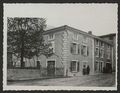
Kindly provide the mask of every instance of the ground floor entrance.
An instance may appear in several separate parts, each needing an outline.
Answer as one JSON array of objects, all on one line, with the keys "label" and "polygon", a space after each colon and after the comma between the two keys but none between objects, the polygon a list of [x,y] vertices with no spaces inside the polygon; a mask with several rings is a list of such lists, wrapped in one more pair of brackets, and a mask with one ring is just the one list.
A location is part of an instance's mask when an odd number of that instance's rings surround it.
[{"label": "ground floor entrance", "polygon": [[55,61],[54,60],[50,60],[48,61],[47,62],[47,75],[50,76],[55,76]]},{"label": "ground floor entrance", "polygon": [[111,73],[112,71],[112,67],[111,63],[106,63],[106,72]]}]

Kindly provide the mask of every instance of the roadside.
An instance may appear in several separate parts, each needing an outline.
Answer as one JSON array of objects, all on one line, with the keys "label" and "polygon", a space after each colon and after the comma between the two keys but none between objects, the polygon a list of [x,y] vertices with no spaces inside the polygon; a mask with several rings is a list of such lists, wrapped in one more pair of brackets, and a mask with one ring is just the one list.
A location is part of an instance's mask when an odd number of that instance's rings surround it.
[{"label": "roadside", "polygon": [[63,85],[68,86],[114,86],[115,84],[115,74],[113,73],[111,74],[105,74],[91,75],[87,76],[89,75],[81,76],[69,77],[55,78],[43,79],[27,80],[23,80],[9,82],[8,80],[8,85],[31,85],[46,86],[65,86]]}]

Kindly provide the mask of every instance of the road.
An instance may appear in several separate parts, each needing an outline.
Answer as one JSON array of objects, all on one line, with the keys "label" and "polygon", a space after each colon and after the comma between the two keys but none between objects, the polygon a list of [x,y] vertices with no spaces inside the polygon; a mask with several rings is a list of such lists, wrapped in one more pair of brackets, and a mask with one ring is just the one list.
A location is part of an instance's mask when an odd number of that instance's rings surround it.
[{"label": "road", "polygon": [[115,86],[115,75],[114,73],[112,74],[105,74],[91,75],[87,76],[89,75],[83,76],[77,76],[73,77],[61,78],[48,79],[38,80],[32,80],[20,81],[8,82],[8,85],[30,85],[35,86],[33,85],[37,86],[35,85],[42,86],[103,86],[101,87],[105,86],[103,87]]}]

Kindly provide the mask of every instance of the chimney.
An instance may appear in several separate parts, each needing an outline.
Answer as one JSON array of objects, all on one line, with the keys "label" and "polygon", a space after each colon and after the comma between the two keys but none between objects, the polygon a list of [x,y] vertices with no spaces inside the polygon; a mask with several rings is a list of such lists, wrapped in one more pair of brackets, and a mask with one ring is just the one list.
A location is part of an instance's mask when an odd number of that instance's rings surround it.
[{"label": "chimney", "polygon": [[87,31],[89,32],[87,33],[92,35],[92,31]]}]

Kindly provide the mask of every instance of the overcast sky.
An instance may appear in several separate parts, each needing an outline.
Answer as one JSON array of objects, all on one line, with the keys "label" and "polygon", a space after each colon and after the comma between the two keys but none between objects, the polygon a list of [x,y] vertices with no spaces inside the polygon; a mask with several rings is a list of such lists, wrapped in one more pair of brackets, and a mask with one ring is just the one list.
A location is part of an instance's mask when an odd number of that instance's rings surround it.
[{"label": "overcast sky", "polygon": [[116,33],[117,29],[117,4],[5,4],[4,11],[5,14],[3,15],[6,17],[41,17],[46,18],[47,22],[48,28],[58,27],[63,25],[67,25],[75,28],[81,30],[88,32],[89,31],[93,31],[91,32],[95,35],[102,35],[112,33]]}]

